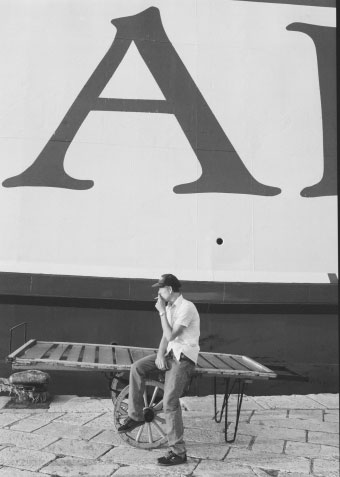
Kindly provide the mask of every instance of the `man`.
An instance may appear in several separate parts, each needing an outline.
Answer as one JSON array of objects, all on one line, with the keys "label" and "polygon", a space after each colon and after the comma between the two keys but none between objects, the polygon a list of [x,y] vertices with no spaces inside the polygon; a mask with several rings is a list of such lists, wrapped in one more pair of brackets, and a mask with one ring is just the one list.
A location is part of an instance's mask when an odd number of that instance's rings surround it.
[{"label": "man", "polygon": [[163,333],[157,354],[148,356],[137,361],[131,366],[129,384],[130,388],[129,392],[128,417],[124,424],[117,431],[123,433],[129,432],[144,423],[143,406],[143,394],[145,387],[145,381],[150,373],[158,369],[165,372],[165,378],[163,402],[169,451],[167,455],[158,459],[158,465],[169,466],[185,463],[187,459],[185,445],[183,437],[184,431],[181,408],[179,399],[189,381],[197,361],[199,350],[200,319],[195,305],[183,297],[180,291],[181,285],[180,281],[172,274],[164,274],[157,283],[151,286],[158,288],[158,298],[155,306],[159,314]]}]

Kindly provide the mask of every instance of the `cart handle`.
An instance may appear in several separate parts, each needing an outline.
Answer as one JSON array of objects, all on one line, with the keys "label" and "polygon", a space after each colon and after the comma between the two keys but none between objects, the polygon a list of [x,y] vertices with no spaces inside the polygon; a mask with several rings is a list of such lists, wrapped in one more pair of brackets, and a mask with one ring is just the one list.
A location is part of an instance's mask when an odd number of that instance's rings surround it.
[{"label": "cart handle", "polygon": [[13,330],[20,327],[24,325],[24,343],[26,343],[27,339],[27,322],[23,322],[21,323],[16,325],[9,330],[10,332],[9,351],[9,354],[11,354],[12,348],[12,344]]}]

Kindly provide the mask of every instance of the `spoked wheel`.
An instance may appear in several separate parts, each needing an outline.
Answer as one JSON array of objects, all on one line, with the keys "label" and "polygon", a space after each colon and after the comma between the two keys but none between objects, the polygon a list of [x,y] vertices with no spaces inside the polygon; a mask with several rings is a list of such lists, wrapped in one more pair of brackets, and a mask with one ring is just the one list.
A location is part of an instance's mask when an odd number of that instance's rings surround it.
[{"label": "spoked wheel", "polygon": [[119,373],[114,373],[111,379],[112,379],[110,385],[110,393],[113,404],[114,405],[118,396],[120,393],[126,386],[129,382],[128,374],[127,376],[126,373],[121,372]]},{"label": "spoked wheel", "polygon": [[[147,380],[144,395],[144,407],[143,411],[144,415],[145,423],[128,433],[124,433],[120,434],[123,440],[136,447],[150,449],[159,447],[167,441],[166,435],[164,414],[163,411],[163,402],[164,384],[153,380]],[[115,403],[114,410],[114,421],[116,428],[122,425],[128,416],[128,402],[129,386],[126,386],[119,395]]]}]

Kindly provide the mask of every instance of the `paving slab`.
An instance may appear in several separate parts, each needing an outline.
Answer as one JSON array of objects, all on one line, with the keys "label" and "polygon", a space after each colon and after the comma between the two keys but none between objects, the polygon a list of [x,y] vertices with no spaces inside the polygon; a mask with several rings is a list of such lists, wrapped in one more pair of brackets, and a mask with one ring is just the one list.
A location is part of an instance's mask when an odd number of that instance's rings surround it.
[{"label": "paving slab", "polygon": [[[168,476],[170,477],[176,475],[170,470],[166,471],[159,468],[151,469],[145,469],[135,466],[121,466],[114,474],[115,477],[163,477]],[[179,474],[184,477],[187,474]]]},{"label": "paving slab", "polygon": [[[213,396],[209,395],[210,396],[205,396],[200,398],[195,396],[189,397],[183,397],[180,399],[181,407],[183,411],[200,411],[205,413],[208,415],[213,415],[214,409],[214,401]],[[217,396],[217,400],[218,406],[221,406],[223,402],[223,398],[221,396]]]},{"label": "paving slab", "polygon": [[308,396],[316,402],[324,406],[329,409],[339,409],[339,395],[337,394],[326,393],[322,394],[311,394]]},{"label": "paving slab", "polygon": [[157,458],[161,457],[165,454],[166,450],[162,449],[146,450],[129,446],[127,447],[121,446],[112,449],[104,455],[99,459],[103,462],[109,461],[126,465],[136,465],[142,464],[141,466],[146,465],[155,465]]},{"label": "paving slab", "polygon": [[336,446],[339,447],[339,434],[320,432],[315,432],[311,431],[309,432],[308,433],[308,442],[313,443],[318,443],[326,445]]},{"label": "paving slab", "polygon": [[73,424],[81,426],[85,424],[90,423],[94,419],[100,416],[102,414],[99,412],[67,412],[58,417],[55,420],[55,422],[62,422],[70,424]]},{"label": "paving slab", "polygon": [[12,408],[0,409],[0,413],[3,414],[7,413],[20,414],[25,414],[27,418],[28,417],[31,416],[35,414],[39,415],[43,413],[47,413],[48,412],[48,408],[33,408],[30,407],[26,408],[17,408],[19,409]]},{"label": "paving slab", "polygon": [[[244,396],[242,402],[242,410],[261,410],[266,409],[261,403],[257,401],[255,397],[249,396]],[[229,400],[229,405],[230,409],[236,409],[237,405],[237,397],[236,395],[232,395]]]},{"label": "paving slab", "polygon": [[296,472],[309,473],[310,467],[310,460],[304,457],[294,457],[294,459],[286,455],[277,455],[265,454],[261,452],[250,451],[245,449],[240,449],[232,448],[228,454],[225,460],[230,463],[246,465],[253,467],[257,467],[264,469],[291,472]]},{"label": "paving slab", "polygon": [[56,441],[59,438],[53,437],[48,437],[39,435],[35,435],[23,432],[9,430],[5,429],[0,429],[0,444],[5,445],[16,446],[20,448],[31,449],[39,450]]},{"label": "paving slab", "polygon": [[221,445],[215,444],[203,444],[187,442],[186,444],[187,450],[187,455],[194,458],[206,459],[219,460],[223,460],[230,448],[230,446],[226,444]]},{"label": "paving slab", "polygon": [[288,418],[299,419],[306,419],[310,421],[312,420],[314,421],[318,421],[322,422],[323,420],[323,414],[328,410],[318,409],[309,409],[305,410],[301,409],[289,409],[288,412]]},{"label": "paving slab", "polygon": [[97,428],[88,426],[78,426],[61,422],[52,421],[52,422],[34,431],[34,434],[39,434],[49,436],[63,437],[66,436],[69,438],[82,439],[89,440],[100,432]]},{"label": "paving slab", "polygon": [[28,419],[21,420],[17,422],[10,426],[10,430],[14,430],[26,432],[31,432],[41,428],[45,426],[49,423],[43,420],[35,419],[28,418]]},{"label": "paving slab", "polygon": [[324,416],[324,422],[334,422],[338,424],[339,426],[339,414],[335,414],[325,413]]},{"label": "paving slab", "polygon": [[110,477],[119,467],[119,465],[111,463],[94,462],[90,460],[71,457],[62,457],[57,459],[42,469],[41,470],[42,474],[47,474],[56,475],[60,477],[77,477],[81,476],[86,477]]},{"label": "paving slab", "polygon": [[[273,419],[286,419],[287,417],[287,411],[286,409],[282,409],[274,410],[269,409],[267,410],[260,410],[262,411],[257,410],[252,413],[250,420],[251,423],[254,423],[256,421],[263,421]],[[319,411],[320,413],[321,415],[321,411]]]},{"label": "paving slab", "polygon": [[7,466],[25,470],[37,471],[45,465],[54,460],[57,457],[53,454],[45,451],[40,451],[29,449],[21,449],[17,447],[8,447],[0,451],[0,464]]},{"label": "paving slab", "polygon": [[212,443],[225,443],[224,434],[221,429],[220,431],[203,429],[190,428],[192,429],[185,429],[184,438],[186,442],[203,443],[209,444]]},{"label": "paving slab", "polygon": [[[164,456],[167,452],[166,449],[158,449],[150,451],[132,447],[125,447],[117,447],[111,450],[101,457],[100,461],[105,462],[109,461],[121,464],[136,466],[142,469],[149,469],[154,470],[158,468],[157,463],[157,458]],[[188,457],[187,463],[176,467],[174,470],[175,474],[190,474],[195,468],[197,466],[198,460],[193,458]],[[158,472],[164,472],[164,469],[160,467]]]},{"label": "paving slab", "polygon": [[0,410],[9,402],[11,398],[8,396],[0,396]]},{"label": "paving slab", "polygon": [[[322,432],[333,433],[337,434],[339,431],[339,427],[337,423],[317,421],[313,420],[288,418],[290,419],[268,419],[263,421],[259,420],[258,423],[270,428],[272,427],[281,428],[299,429],[311,431],[317,431]],[[251,423],[255,422],[252,419]]]},{"label": "paving slab", "polygon": [[[305,442],[306,440],[306,431],[302,429],[289,428],[285,427],[275,426],[267,426],[254,424],[240,423],[238,431],[239,433],[264,438],[276,440],[277,439],[282,440],[289,440]],[[279,419],[278,422],[282,422]]]},{"label": "paving slab", "polygon": [[[237,435],[235,441],[232,443],[228,444],[232,447],[242,447],[249,448],[252,443],[254,439],[254,437],[250,435],[242,434],[237,433]],[[227,444],[226,442],[225,445],[227,445]]]},{"label": "paving slab", "polygon": [[285,450],[285,454],[290,455],[304,456],[305,457],[314,458],[318,457],[325,458],[334,458],[339,456],[339,449],[336,447],[317,444],[296,442],[287,442]]},{"label": "paving slab", "polygon": [[78,397],[71,397],[73,398],[68,400],[66,399],[61,402],[53,401],[50,406],[50,410],[57,412],[65,411],[66,412],[95,412],[93,413],[113,412],[113,405],[111,399],[104,399],[93,397]]},{"label": "paving slab", "polygon": [[0,428],[7,426],[21,420],[22,419],[28,416],[24,413],[16,413],[10,412],[12,413],[0,413]]},{"label": "paving slab", "polygon": [[286,396],[268,396],[254,397],[255,400],[264,407],[268,409],[324,409],[328,406],[316,401],[307,395],[288,395]]},{"label": "paving slab", "polygon": [[[284,472],[280,471],[277,475],[277,477],[306,477],[306,473],[294,472]],[[310,475],[309,473],[308,475]],[[266,475],[265,477],[267,477]]]},{"label": "paving slab", "polygon": [[265,453],[282,454],[283,452],[285,441],[283,440],[277,440],[261,438],[257,437],[254,442],[251,448],[252,452],[262,453],[267,454]]},{"label": "paving slab", "polygon": [[[202,397],[190,396],[181,398],[181,404],[183,409],[190,411],[202,410],[213,415],[214,411],[214,398],[213,394],[208,396]],[[262,404],[258,403],[254,397],[250,396],[244,396],[242,404],[242,410],[260,410],[267,409]],[[237,406],[237,395],[230,395],[228,406],[230,410],[235,410]],[[222,405],[224,399],[224,395],[219,394],[221,395],[217,395],[217,409],[220,409]]]},{"label": "paving slab", "polygon": [[96,436],[89,441],[93,442],[106,444],[112,446],[130,446],[127,442],[122,439],[116,430],[110,429],[106,429]]},{"label": "paving slab", "polygon": [[64,415],[66,413],[60,412],[55,412],[47,410],[44,412],[36,413],[29,415],[31,416],[26,416],[26,419],[43,421],[47,423],[52,421]]},{"label": "paving slab", "polygon": [[42,474],[35,472],[34,472],[23,470],[16,469],[12,467],[2,467],[0,470],[0,477],[40,477],[43,475]]},{"label": "paving slab", "polygon": [[[0,477],[36,477],[36,475],[75,476],[86,475],[91,476],[182,477],[187,476],[214,477],[218,476],[259,477],[306,477],[316,463],[314,477],[340,477],[337,468],[339,455],[338,440],[338,408],[326,407],[335,405],[334,395],[320,395],[294,396],[275,396],[245,397],[246,406],[242,408],[236,443],[228,444],[224,442],[224,420],[219,424],[213,420],[214,403],[213,396],[183,398],[182,403],[185,435],[188,451],[188,464],[167,468],[157,466],[156,459],[166,453],[166,447],[149,451],[130,446],[118,435],[113,422],[113,407],[110,399],[70,396],[56,396],[48,409],[11,410],[0,409],[0,472]],[[228,432],[230,437],[233,429],[236,401],[236,396],[232,395],[229,402],[231,411],[228,417]],[[223,396],[218,395],[218,406],[222,406]]]},{"label": "paving slab", "polygon": [[253,469],[249,466],[242,466],[237,463],[232,463],[228,461],[223,462],[219,462],[209,461],[204,460],[199,463],[195,470],[193,475],[196,477],[220,477],[224,476],[233,477],[255,477],[256,474]]},{"label": "paving slab", "polygon": [[98,417],[93,419],[84,425],[89,425],[93,427],[96,427],[100,429],[114,429],[113,411],[109,413],[106,413],[102,414]]},{"label": "paving slab", "polygon": [[212,417],[196,416],[195,417],[191,416],[186,416],[186,412],[183,412],[183,423],[185,428],[196,428],[201,429],[215,430],[220,433],[223,429],[224,421],[223,419],[223,423],[217,423]]},{"label": "paving slab", "polygon": [[132,466],[122,466],[114,473],[113,477],[151,477],[193,477],[197,474],[192,473],[191,467],[182,466],[172,467],[164,467],[158,466],[143,468],[139,466]]},{"label": "paving slab", "polygon": [[[255,473],[257,477],[265,477],[272,476],[274,475],[276,477],[278,473],[278,471],[274,470],[266,470],[259,468],[254,467],[252,469]],[[306,474],[304,474],[304,477],[306,477]],[[288,474],[291,475],[291,473]]]},{"label": "paving slab", "polygon": [[338,476],[339,474],[339,462],[338,460],[322,459],[317,458],[313,460],[313,471],[314,475],[319,476]]},{"label": "paving slab", "polygon": [[45,450],[53,453],[59,455],[71,456],[83,458],[88,459],[96,459],[106,453],[112,446],[109,445],[96,443],[92,441],[77,440],[65,438],[62,438],[45,448]]}]

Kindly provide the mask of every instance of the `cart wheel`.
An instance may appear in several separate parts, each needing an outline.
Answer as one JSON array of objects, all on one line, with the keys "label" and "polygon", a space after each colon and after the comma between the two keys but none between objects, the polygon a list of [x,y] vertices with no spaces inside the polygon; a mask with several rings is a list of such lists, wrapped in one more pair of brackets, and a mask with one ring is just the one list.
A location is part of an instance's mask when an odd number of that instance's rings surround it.
[{"label": "cart wheel", "polygon": [[128,377],[126,377],[126,373],[120,372],[122,373],[115,373],[112,379],[110,386],[110,393],[113,404],[114,405],[120,392],[125,388],[129,381]]},{"label": "cart wheel", "polygon": [[[128,433],[124,433],[120,434],[123,440],[136,447],[147,449],[151,449],[156,448],[167,442],[163,409],[163,402],[164,384],[153,380],[147,380],[144,395],[144,416],[146,423]],[[122,425],[128,416],[128,402],[129,386],[126,386],[119,395],[114,406],[114,421],[116,429]]]}]

